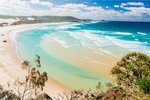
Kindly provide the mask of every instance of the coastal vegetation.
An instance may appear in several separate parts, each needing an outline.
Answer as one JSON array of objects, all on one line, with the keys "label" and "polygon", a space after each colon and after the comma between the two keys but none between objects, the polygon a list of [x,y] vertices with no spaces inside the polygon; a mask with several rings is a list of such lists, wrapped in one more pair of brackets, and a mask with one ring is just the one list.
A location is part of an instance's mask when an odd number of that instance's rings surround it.
[{"label": "coastal vegetation", "polygon": [[48,79],[47,73],[45,72],[41,73],[39,70],[40,66],[41,68],[40,58],[37,54],[34,62],[34,64],[30,64],[32,63],[28,61],[24,61],[22,64],[22,68],[27,69],[27,74],[23,80],[19,79],[17,80],[13,83],[8,83],[8,88],[11,88],[7,90],[5,90],[1,85],[0,90],[0,99],[7,100],[25,100],[30,99],[40,94],[44,87],[46,82]]},{"label": "coastal vegetation", "polygon": [[135,87],[136,85],[140,87],[138,88],[145,93],[150,93],[150,57],[144,54],[140,53],[139,53],[133,52],[135,53],[130,53],[123,57],[112,70],[112,74],[116,76],[117,80],[118,81],[116,81],[118,85],[125,86],[131,89]]},{"label": "coastal vegetation", "polygon": [[[131,53],[130,53],[121,58],[121,60],[117,62],[116,66],[113,67],[111,71],[111,74],[114,75],[115,79],[113,83],[101,84],[100,82],[96,85],[96,89],[94,92],[90,90],[89,91],[79,90],[75,90],[70,93],[64,93],[64,95],[59,95],[56,97],[52,99],[57,100],[149,100],[150,98],[150,56],[147,55],[139,52],[133,52]],[[28,69],[29,67],[29,73],[27,77],[26,78],[25,84],[28,86],[28,85],[34,89],[35,91],[34,90],[35,95],[37,95],[37,91],[36,90],[40,88],[42,91],[48,78],[46,73],[45,72],[41,74],[39,71],[34,68],[33,69],[28,61],[24,61],[23,66],[27,66]],[[1,89],[0,93],[0,97],[3,99],[9,100],[9,98],[15,97],[13,98],[24,100],[25,97],[14,93],[11,91]],[[36,65],[37,67],[41,67],[40,60],[40,58],[37,54],[35,61],[37,63]]]},{"label": "coastal vegetation", "polygon": [[13,25],[28,24],[44,23],[61,22],[81,22],[92,21],[89,19],[80,19],[70,16],[14,16],[0,15],[0,19],[11,19],[12,21],[12,19],[16,20],[11,23],[8,23],[4,21],[4,23],[2,20],[2,24],[0,21],[0,27],[4,26]]}]

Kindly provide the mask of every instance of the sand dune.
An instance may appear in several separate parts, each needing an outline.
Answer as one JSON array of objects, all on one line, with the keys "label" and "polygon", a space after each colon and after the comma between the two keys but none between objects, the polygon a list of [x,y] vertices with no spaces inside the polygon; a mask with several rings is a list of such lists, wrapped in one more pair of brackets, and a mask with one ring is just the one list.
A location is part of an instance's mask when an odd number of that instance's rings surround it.
[{"label": "sand dune", "polygon": [[12,19],[0,19],[0,24],[5,23],[7,23],[7,25],[10,25],[14,23],[14,22],[21,21],[19,19],[15,19],[11,18]]}]

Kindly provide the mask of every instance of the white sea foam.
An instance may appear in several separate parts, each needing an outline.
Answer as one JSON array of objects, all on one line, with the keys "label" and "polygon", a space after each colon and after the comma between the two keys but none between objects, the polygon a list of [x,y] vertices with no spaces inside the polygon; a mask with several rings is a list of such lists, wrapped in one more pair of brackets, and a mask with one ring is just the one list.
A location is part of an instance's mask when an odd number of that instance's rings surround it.
[{"label": "white sea foam", "polygon": [[[107,33],[107,31],[88,30],[73,31],[58,30],[58,32],[52,33],[47,36],[49,41],[54,41],[60,44],[65,48],[68,48],[77,46],[81,47],[81,46],[95,51],[102,52],[111,55],[118,57],[117,56],[117,55],[113,53],[117,53],[116,52],[112,50],[109,50],[108,47],[112,47],[117,46],[117,48],[124,49],[126,49],[121,51],[131,51],[141,51],[148,52],[145,50],[149,50],[149,48],[148,48],[144,45],[148,43],[146,42],[141,42],[137,40],[139,39],[135,39],[135,41],[128,41],[119,39],[116,37],[109,36],[105,36],[97,34],[93,34],[96,33]],[[112,34],[130,35],[132,35],[132,37],[136,37],[131,33],[125,32],[112,32]],[[67,28],[74,27],[74,25],[67,24],[60,27],[60,26],[56,29],[63,29]]]},{"label": "white sea foam", "polygon": [[113,32],[113,34],[124,35],[132,35],[132,33],[126,32]]},{"label": "white sea foam", "polygon": [[148,42],[143,42],[146,44],[148,44]]},{"label": "white sea foam", "polygon": [[106,38],[110,40],[116,45],[120,47],[125,48],[131,51],[140,51],[146,53],[150,53],[148,52],[146,51],[149,50],[150,50],[150,48],[146,46],[145,47],[145,42],[135,41],[130,41],[120,40],[113,37],[109,37],[107,35]]},{"label": "white sea foam", "polygon": [[132,49],[137,48],[139,48],[140,45],[142,45],[142,43],[137,41],[129,41],[121,40],[117,39],[114,37],[105,36],[105,37],[115,44],[116,45],[117,45],[123,48],[134,48]]},{"label": "white sea foam", "polygon": [[97,34],[91,34],[91,33],[96,31],[92,31],[86,30],[88,31],[83,30],[85,31],[80,31],[73,33],[75,32],[71,32],[68,34],[78,41],[80,41],[81,45],[87,47],[95,47],[93,46],[97,47],[102,46],[100,47],[105,46],[110,44],[108,40],[104,39],[104,37]]},{"label": "white sea foam", "polygon": [[135,37],[135,35],[132,35],[132,37]]},{"label": "white sea foam", "polygon": [[141,35],[146,35],[146,33],[138,32],[137,33]]},{"label": "white sea foam", "polygon": [[[111,41],[108,40],[104,38],[104,37],[97,34],[92,34],[90,33],[94,31],[89,31],[89,30],[87,31],[83,30],[85,31],[70,32],[66,31],[62,32],[62,31],[54,33],[49,34],[44,36],[43,38],[44,38],[51,42],[55,41],[56,42],[60,44],[65,48],[68,48],[77,46],[81,47],[82,46],[89,49],[94,50],[98,50],[99,47],[107,46],[111,44]],[[66,38],[66,35],[69,39],[74,38],[71,41]],[[60,34],[62,35],[59,35]]]},{"label": "white sea foam", "polygon": [[135,41],[138,41],[140,39],[135,39]]},{"label": "white sea foam", "polygon": [[56,42],[61,45],[61,46],[65,48],[69,48],[70,47],[69,43],[64,40],[63,40],[56,36],[50,35],[46,35],[41,38],[48,40],[50,42]]}]

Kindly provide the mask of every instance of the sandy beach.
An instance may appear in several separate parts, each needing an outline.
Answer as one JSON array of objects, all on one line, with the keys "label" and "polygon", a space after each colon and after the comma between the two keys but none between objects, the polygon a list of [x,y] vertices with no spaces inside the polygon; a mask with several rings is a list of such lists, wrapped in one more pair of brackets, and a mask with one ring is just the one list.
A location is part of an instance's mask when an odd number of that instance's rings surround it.
[{"label": "sandy beach", "polygon": [[[19,31],[23,29],[31,28],[35,26],[43,25],[45,24],[28,24],[26,25],[18,25],[14,26],[0,27],[0,81],[1,79],[0,83],[2,86],[7,87],[7,83],[13,82],[18,79],[21,79],[26,76],[25,75],[27,71],[21,68],[21,62],[16,55],[16,53],[14,45],[11,38],[11,32],[14,31]],[[59,92],[60,94],[64,92],[64,91],[68,91],[67,89],[56,82],[54,80],[50,79],[49,80],[46,84],[45,89],[44,87],[44,92],[50,95],[51,97],[56,96],[57,96]]]}]

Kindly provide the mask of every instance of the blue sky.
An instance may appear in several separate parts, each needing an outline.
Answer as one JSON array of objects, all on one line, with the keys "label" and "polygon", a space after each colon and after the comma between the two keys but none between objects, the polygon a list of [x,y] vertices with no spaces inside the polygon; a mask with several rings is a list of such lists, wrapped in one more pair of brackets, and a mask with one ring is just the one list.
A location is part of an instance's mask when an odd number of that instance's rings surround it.
[{"label": "blue sky", "polygon": [[24,16],[37,15],[46,15],[69,16],[73,16],[79,18],[85,19],[102,20],[118,20],[137,21],[150,21],[150,0],[0,0],[0,14],[7,15],[20,15]]}]

